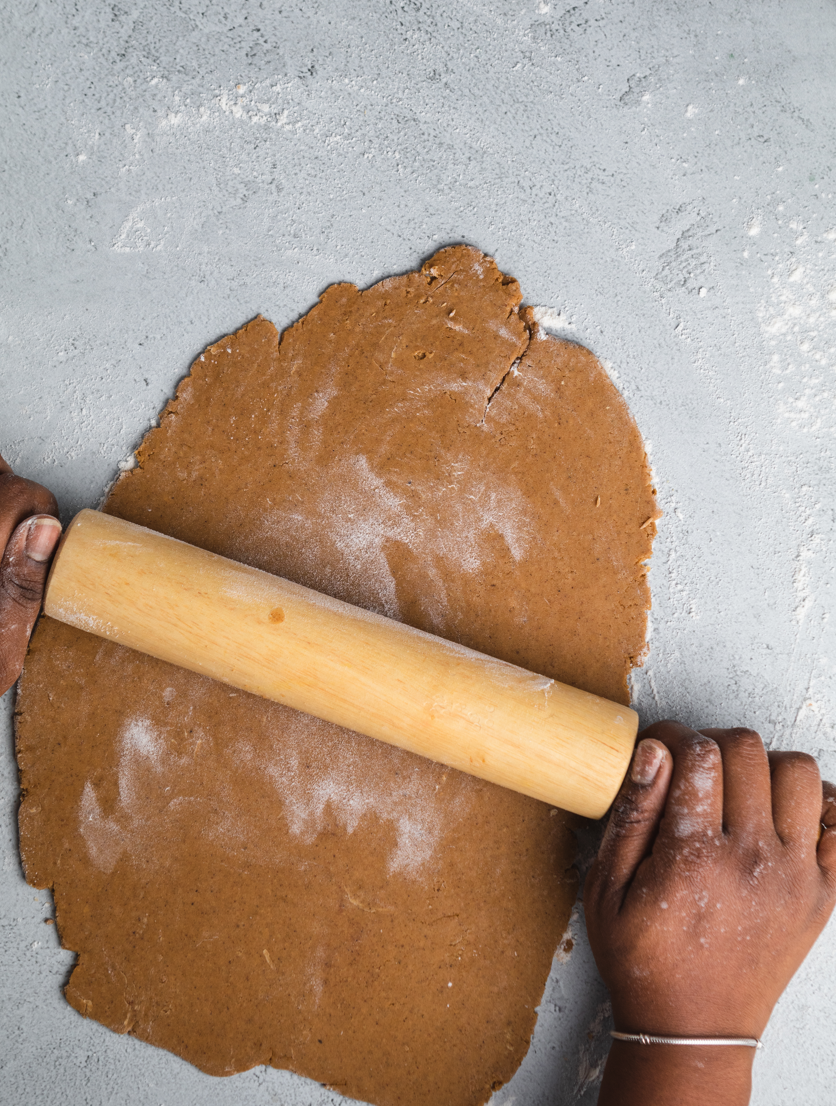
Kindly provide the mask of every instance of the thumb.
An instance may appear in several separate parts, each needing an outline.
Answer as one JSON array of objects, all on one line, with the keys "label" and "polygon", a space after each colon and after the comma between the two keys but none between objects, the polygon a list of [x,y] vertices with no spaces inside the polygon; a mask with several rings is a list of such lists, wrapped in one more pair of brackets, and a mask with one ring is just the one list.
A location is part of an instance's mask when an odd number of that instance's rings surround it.
[{"label": "thumb", "polygon": [[673,768],[672,758],[666,746],[658,740],[646,738],[638,742],[629,772],[614,803],[592,875],[597,894],[610,900],[611,904],[618,910],[639,865],[650,852],[664,808]]},{"label": "thumb", "polygon": [[10,538],[0,563],[0,695],[14,683],[21,671],[29,637],[39,612],[50,561],[61,533],[61,526],[59,520],[49,515],[38,515],[19,524]]}]

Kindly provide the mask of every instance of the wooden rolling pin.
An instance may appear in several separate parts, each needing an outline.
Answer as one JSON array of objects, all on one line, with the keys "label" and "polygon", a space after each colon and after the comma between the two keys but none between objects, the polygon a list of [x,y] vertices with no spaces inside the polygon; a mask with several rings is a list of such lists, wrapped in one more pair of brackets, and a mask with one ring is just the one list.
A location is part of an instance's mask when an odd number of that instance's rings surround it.
[{"label": "wooden rolling pin", "polygon": [[601,817],[614,799],[630,761],[639,719],[632,710],[128,522],[85,509],[69,525],[54,561],[45,594],[45,612],[53,618],[148,654],[414,752],[565,809],[593,818]]}]

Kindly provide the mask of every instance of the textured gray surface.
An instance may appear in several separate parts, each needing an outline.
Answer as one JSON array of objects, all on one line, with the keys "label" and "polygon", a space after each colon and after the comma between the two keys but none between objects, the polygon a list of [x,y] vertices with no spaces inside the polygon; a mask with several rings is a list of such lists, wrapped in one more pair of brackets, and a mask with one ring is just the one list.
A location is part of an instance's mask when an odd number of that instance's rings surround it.
[{"label": "textured gray surface", "polygon": [[[543,2],[330,0],[310,3],[56,0],[3,5],[0,251],[0,449],[20,471],[54,488],[66,514],[97,501],[199,349],[260,311],[282,327],[307,310],[323,287],[338,279],[363,284],[414,266],[440,245],[463,240],[479,246],[519,279],[528,302],[550,307],[553,328],[590,346],[610,367],[650,445],[665,515],[654,558],[652,651],[634,691],[645,721],[671,715],[702,724],[751,724],[775,746],[809,749],[836,777],[836,689],[834,636],[836,361],[836,8],[832,0]],[[51,898],[25,887],[16,852],[16,787],[7,698],[3,700],[0,1099],[9,1103],[326,1106],[340,1097],[285,1073],[261,1070],[215,1082],[168,1055],[80,1019],[59,994],[72,960],[45,924]],[[495,1095],[494,1106],[593,1103],[607,1027],[605,999],[577,920],[575,950],[549,981],[532,1050],[513,1082]],[[823,1106],[835,1099],[836,929],[833,924],[781,1001],[756,1064],[755,1106]]]}]

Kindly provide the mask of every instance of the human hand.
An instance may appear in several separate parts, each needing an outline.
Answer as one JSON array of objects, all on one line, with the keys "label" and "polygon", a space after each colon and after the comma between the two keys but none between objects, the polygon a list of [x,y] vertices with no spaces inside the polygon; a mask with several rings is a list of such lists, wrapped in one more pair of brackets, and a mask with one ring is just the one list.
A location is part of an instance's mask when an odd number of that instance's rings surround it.
[{"label": "human hand", "polygon": [[9,465],[0,457],[0,696],[14,683],[21,671],[30,634],[39,612],[50,561],[61,533],[56,500],[47,489],[33,482],[14,475]]},{"label": "human hand", "polygon": [[[836,787],[821,783],[816,761],[802,753],[766,753],[758,735],[748,730],[694,730],[668,721],[644,731],[629,775],[615,803],[599,854],[588,876],[583,896],[590,940],[599,969],[611,992],[616,1029],[677,1036],[760,1037],[777,1000],[826,923],[836,901]],[[692,1072],[697,1052],[715,1068],[722,1062],[751,1063],[752,1050],[627,1044],[621,1045],[619,1064],[635,1065],[635,1051],[664,1053],[664,1064]],[[742,1092],[730,1101],[749,1101]],[[692,1101],[686,1097],[658,1101]]]}]

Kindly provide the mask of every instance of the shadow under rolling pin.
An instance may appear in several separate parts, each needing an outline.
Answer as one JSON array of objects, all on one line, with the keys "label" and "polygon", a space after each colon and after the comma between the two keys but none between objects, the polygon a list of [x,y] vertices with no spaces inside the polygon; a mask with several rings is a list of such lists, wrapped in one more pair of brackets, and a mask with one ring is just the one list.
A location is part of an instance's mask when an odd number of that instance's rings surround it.
[{"label": "shadow under rolling pin", "polygon": [[128,522],[91,510],[82,510],[68,526],[52,566],[44,601],[45,614],[78,628],[408,750],[586,817],[600,818],[612,802],[628,769],[639,721],[633,710]]}]

